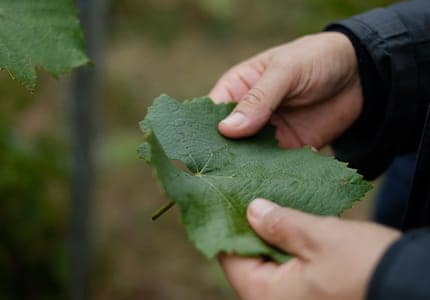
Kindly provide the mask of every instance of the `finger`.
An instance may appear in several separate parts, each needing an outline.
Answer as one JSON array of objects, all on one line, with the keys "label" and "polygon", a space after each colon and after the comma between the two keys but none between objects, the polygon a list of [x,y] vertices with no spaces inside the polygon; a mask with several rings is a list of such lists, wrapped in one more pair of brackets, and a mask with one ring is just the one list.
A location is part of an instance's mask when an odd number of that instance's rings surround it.
[{"label": "finger", "polygon": [[289,88],[289,81],[288,74],[282,67],[271,64],[264,72],[259,80],[252,87],[240,101],[233,111],[227,118],[220,122],[219,127],[220,132],[224,135],[231,138],[238,138],[250,136],[259,131],[268,121],[273,112],[278,106]]},{"label": "finger", "polygon": [[209,94],[209,96],[215,103],[232,102],[236,102],[240,100],[258,80],[265,68],[263,63],[259,63],[256,59],[252,59],[233,68],[221,77]]},{"label": "finger", "polygon": [[271,117],[270,122],[272,125],[276,127],[276,134],[275,136],[277,140],[280,147],[288,149],[289,148],[297,148],[304,147],[305,143],[302,138],[299,134],[294,127],[292,127],[288,121],[279,112],[275,112]]},{"label": "finger", "polygon": [[318,236],[314,233],[317,229],[321,218],[295,210],[281,207],[270,201],[263,199],[255,199],[248,207],[247,214],[249,222],[258,235],[271,244],[290,253],[302,258],[309,259],[311,254],[318,244]]},{"label": "finger", "polygon": [[240,257],[233,255],[226,255],[224,254],[219,256],[219,261],[222,268],[225,273],[228,280],[232,286],[242,298],[247,298],[246,295],[250,292],[250,288],[264,285],[270,282],[278,267],[276,264],[269,262],[265,262],[261,259],[256,258]]},{"label": "finger", "polygon": [[362,109],[361,93],[361,89],[353,85],[350,89],[328,100],[304,107],[286,108],[279,109],[272,117],[272,123],[277,127],[276,136],[280,146],[284,148],[294,148],[306,145],[311,145],[318,149],[328,144],[344,132],[348,128],[349,128],[358,117]]}]

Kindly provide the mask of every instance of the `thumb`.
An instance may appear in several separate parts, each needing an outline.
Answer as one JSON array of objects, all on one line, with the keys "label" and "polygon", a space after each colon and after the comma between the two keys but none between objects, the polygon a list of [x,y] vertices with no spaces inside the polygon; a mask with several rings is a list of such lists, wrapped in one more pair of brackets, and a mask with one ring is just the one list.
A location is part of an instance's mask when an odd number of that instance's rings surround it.
[{"label": "thumb", "polygon": [[320,218],[312,215],[288,208],[281,207],[273,202],[263,199],[255,199],[248,207],[247,214],[249,222],[258,235],[270,244],[294,255],[307,259],[316,247],[318,237],[314,233],[317,229]]},{"label": "thumb", "polygon": [[224,135],[230,138],[238,138],[250,136],[258,132],[269,120],[273,112],[278,106],[285,95],[289,85],[287,76],[287,72],[278,66],[270,65],[264,72],[260,79],[256,83],[239,102],[238,104],[229,116],[219,123],[219,131]]}]

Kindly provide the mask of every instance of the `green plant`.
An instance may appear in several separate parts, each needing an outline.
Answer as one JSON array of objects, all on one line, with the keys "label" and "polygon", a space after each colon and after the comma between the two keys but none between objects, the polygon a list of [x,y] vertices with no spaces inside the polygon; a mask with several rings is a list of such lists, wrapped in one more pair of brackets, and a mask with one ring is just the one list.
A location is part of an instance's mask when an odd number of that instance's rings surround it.
[{"label": "green plant", "polygon": [[[183,223],[186,227],[190,238],[195,244],[197,248],[210,258],[222,251],[235,253],[247,256],[264,255],[281,262],[287,258],[283,253],[260,240],[246,221],[246,208],[251,200],[260,197],[273,200],[281,205],[320,215],[337,215],[361,198],[370,189],[370,185],[355,170],[347,168],[346,164],[324,155],[313,152],[310,148],[283,150],[276,145],[274,127],[267,126],[256,136],[239,141],[230,140],[220,135],[217,130],[217,124],[233,110],[234,104],[215,104],[208,98],[198,98],[181,103],[165,95],[156,99],[141,125],[146,140],[139,150],[140,154],[153,168],[160,183],[167,194],[181,209]],[[177,169],[169,160],[178,160],[185,164],[189,171]],[[156,217],[173,204],[169,204],[154,216]]]},{"label": "green plant", "polygon": [[0,69],[6,69],[12,77],[17,79],[26,87],[31,90],[35,88],[37,76],[35,68],[39,66],[44,68],[56,77],[74,68],[88,63],[88,59],[84,51],[82,30],[76,17],[76,12],[70,0],[40,0],[36,1],[26,0],[1,0],[0,5],[0,34],[2,38],[0,45]]},{"label": "green plant", "polygon": [[[22,137],[13,130],[11,113],[15,114],[29,103],[29,95],[20,97],[19,105],[10,105],[11,101],[1,99],[9,93],[1,93],[0,99],[6,109],[0,116],[0,299],[58,299],[64,297],[66,269],[66,255],[64,240],[67,216],[64,200],[58,199],[65,182],[66,172],[64,166],[65,156],[62,148],[57,140],[44,136],[30,139]],[[31,92],[35,91],[37,77],[36,67],[44,68],[56,77],[88,62],[83,45],[83,35],[72,0],[0,0],[0,70],[5,70]]]},{"label": "green plant", "polygon": [[66,212],[63,201],[54,197],[55,191],[52,185],[62,186],[65,178],[65,173],[62,148],[56,141],[46,137],[41,137],[30,143],[16,136],[8,125],[0,121],[0,198],[0,299],[57,299],[64,293],[64,282],[66,270],[66,253],[64,249],[64,238],[66,227]]}]

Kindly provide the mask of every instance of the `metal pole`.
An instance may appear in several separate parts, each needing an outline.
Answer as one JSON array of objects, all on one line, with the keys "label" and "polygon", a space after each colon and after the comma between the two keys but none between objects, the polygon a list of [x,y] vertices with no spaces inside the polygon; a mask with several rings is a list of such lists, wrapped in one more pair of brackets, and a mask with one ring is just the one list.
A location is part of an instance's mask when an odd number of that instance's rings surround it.
[{"label": "metal pole", "polygon": [[85,33],[87,52],[94,64],[80,69],[72,75],[67,102],[71,128],[71,186],[71,212],[70,245],[70,258],[71,270],[69,288],[70,300],[85,300],[91,298],[90,285],[92,259],[92,214],[94,190],[93,185],[94,181],[92,151],[93,142],[96,136],[96,104],[100,94],[101,70],[103,60],[104,24],[103,20],[106,6],[106,0],[76,0],[80,17]]}]

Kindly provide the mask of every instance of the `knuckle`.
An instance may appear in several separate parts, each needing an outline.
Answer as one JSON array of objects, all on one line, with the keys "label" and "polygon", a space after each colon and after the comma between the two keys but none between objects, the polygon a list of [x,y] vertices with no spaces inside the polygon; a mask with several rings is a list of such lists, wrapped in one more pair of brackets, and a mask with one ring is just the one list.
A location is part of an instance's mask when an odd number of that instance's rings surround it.
[{"label": "knuckle", "polygon": [[236,79],[236,78],[235,74],[237,73],[237,69],[235,66],[227,71],[221,76],[219,81],[224,83],[233,84]]},{"label": "knuckle", "polygon": [[241,107],[243,110],[264,115],[269,115],[273,112],[272,105],[267,101],[265,93],[261,89],[254,87],[250,89],[246,95],[240,102]]},{"label": "knuckle", "polygon": [[244,98],[243,101],[248,103],[251,105],[255,106],[259,106],[264,103],[265,96],[266,96],[264,92],[261,89],[254,87],[250,89],[247,94]]},{"label": "knuckle", "polygon": [[273,209],[273,210],[266,214],[264,221],[267,234],[273,239],[276,241],[280,241],[282,238],[282,234],[285,229],[284,222],[284,218],[282,213],[281,210],[277,209]]},{"label": "knuckle", "polygon": [[254,61],[249,64],[251,68],[257,72],[260,76],[262,75],[266,68],[266,66],[262,61],[258,60],[259,61]]},{"label": "knuckle", "polygon": [[221,77],[220,82],[221,82],[225,85],[230,86],[234,84],[235,79],[233,74],[231,73],[227,73],[225,74]]},{"label": "knuckle", "polygon": [[225,81],[227,81],[231,83],[234,83],[240,80],[240,75],[242,71],[243,68],[242,65],[235,65],[223,74],[222,77]]}]

